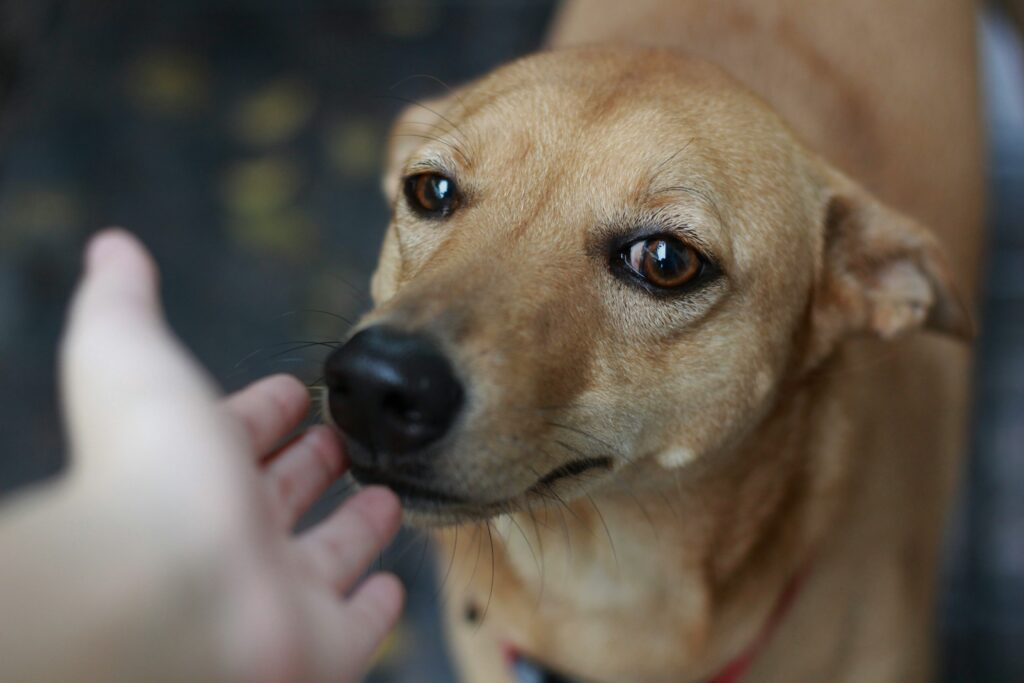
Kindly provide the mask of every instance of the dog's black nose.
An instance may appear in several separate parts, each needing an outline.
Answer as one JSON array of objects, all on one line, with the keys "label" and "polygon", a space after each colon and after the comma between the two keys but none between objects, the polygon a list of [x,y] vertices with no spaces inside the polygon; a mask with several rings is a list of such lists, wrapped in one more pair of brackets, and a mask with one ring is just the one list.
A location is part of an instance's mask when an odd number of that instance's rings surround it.
[{"label": "dog's black nose", "polygon": [[325,364],[325,380],[329,393],[329,407],[332,418],[345,433],[373,453],[405,454],[417,451],[440,439],[447,431],[463,404],[463,389],[448,360],[429,338],[421,334],[408,333],[384,326],[374,326],[361,331],[329,356]]}]

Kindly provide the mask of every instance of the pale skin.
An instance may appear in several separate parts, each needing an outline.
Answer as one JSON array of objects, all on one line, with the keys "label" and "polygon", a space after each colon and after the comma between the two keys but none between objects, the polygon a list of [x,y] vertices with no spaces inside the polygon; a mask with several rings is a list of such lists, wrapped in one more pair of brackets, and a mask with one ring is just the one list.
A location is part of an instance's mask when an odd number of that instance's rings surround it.
[{"label": "pale skin", "polygon": [[402,513],[394,495],[383,488],[365,488],[319,525],[296,537],[291,531],[297,519],[347,466],[342,445],[333,430],[317,425],[275,451],[308,411],[309,395],[300,381],[281,375],[264,379],[225,399],[165,324],[160,311],[156,268],[143,247],[126,232],[108,231],[93,239],[87,251],[84,275],[73,300],[61,352],[61,384],[71,463],[65,476],[6,501],[0,508],[0,609],[6,625],[0,632],[0,680],[9,681],[333,681],[356,680],[397,620],[404,597],[400,582],[388,573],[358,579],[397,531]]}]

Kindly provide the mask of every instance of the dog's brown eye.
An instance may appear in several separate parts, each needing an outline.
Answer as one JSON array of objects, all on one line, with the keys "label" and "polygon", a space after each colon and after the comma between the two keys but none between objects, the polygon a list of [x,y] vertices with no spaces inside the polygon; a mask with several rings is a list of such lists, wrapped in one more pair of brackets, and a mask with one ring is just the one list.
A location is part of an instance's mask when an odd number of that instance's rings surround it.
[{"label": "dog's brown eye", "polygon": [[703,262],[699,254],[692,248],[670,236],[657,236],[636,241],[626,247],[621,253],[623,260],[633,272],[655,287],[662,289],[674,289],[689,283],[702,272]]},{"label": "dog's brown eye", "polygon": [[437,173],[421,173],[405,178],[405,193],[409,206],[418,213],[426,217],[437,218],[448,217],[458,206],[458,194],[454,182],[445,176]]}]

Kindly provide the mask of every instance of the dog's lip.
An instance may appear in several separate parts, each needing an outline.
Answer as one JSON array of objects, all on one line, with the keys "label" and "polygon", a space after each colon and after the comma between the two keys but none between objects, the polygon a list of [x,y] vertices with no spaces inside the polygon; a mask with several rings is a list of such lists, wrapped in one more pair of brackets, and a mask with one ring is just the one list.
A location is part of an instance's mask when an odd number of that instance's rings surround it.
[{"label": "dog's lip", "polygon": [[566,463],[555,468],[541,478],[527,490],[535,494],[542,492],[563,478],[574,477],[596,468],[611,469],[613,464],[612,457],[603,456],[583,458]]},{"label": "dog's lip", "polygon": [[604,456],[583,458],[565,463],[553,469],[520,494],[500,501],[477,501],[445,491],[436,489],[391,473],[386,473],[372,467],[363,466],[353,463],[350,468],[352,475],[363,485],[382,485],[392,490],[401,500],[404,506],[417,509],[460,508],[474,511],[478,514],[486,514],[508,509],[517,501],[531,494],[543,496],[556,482],[566,478],[574,477],[596,468],[611,469],[613,462],[612,458]]}]

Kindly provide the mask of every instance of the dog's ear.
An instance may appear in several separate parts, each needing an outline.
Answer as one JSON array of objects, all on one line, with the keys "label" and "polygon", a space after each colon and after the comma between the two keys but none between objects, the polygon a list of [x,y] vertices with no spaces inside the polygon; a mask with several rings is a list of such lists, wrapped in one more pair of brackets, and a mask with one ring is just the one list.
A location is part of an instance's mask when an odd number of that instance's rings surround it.
[{"label": "dog's ear", "polygon": [[872,334],[887,339],[917,328],[924,328],[966,339],[973,337],[973,328],[969,314],[955,290],[940,245],[927,230],[912,219],[882,204],[848,178],[829,170],[821,216],[823,235],[823,256],[815,287],[812,314],[813,335],[817,352],[826,352],[844,337],[855,334]]},{"label": "dog's ear", "polygon": [[423,145],[425,141],[438,136],[438,129],[446,129],[443,111],[448,109],[455,96],[453,91],[452,95],[439,97],[433,99],[412,101],[401,113],[392,126],[387,149],[382,183],[383,191],[390,202],[397,196],[403,166],[415,150]]}]

